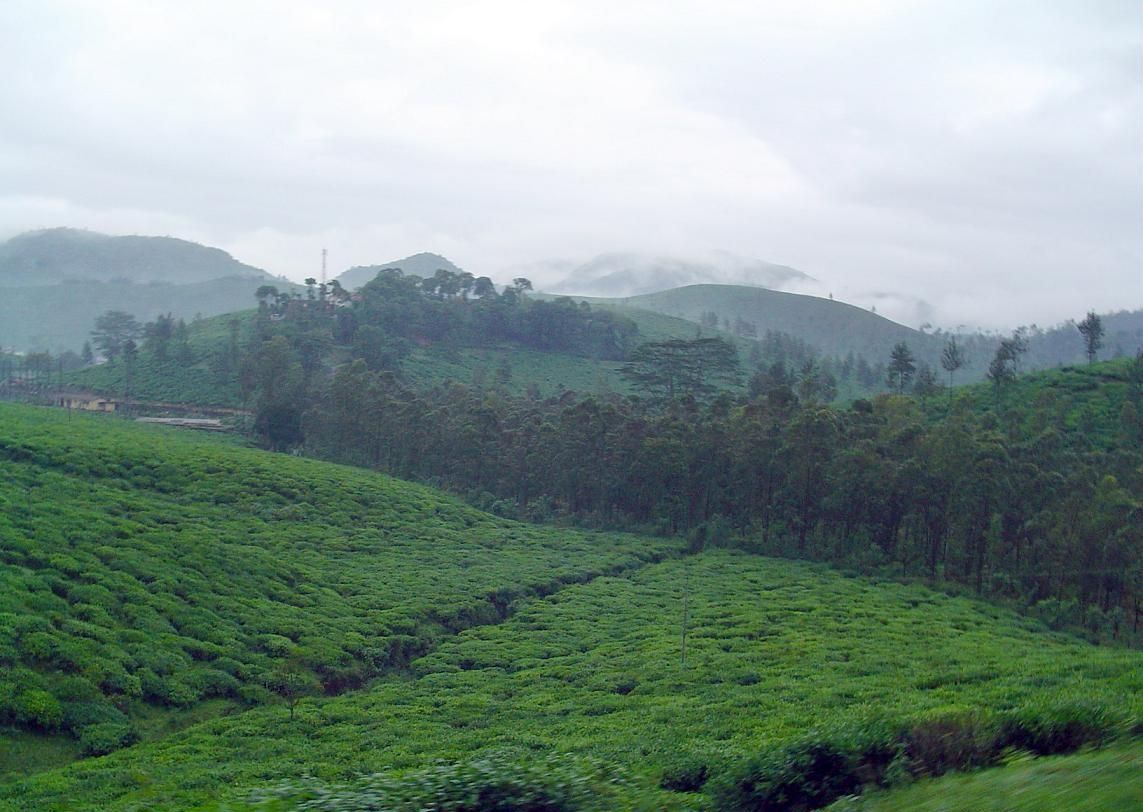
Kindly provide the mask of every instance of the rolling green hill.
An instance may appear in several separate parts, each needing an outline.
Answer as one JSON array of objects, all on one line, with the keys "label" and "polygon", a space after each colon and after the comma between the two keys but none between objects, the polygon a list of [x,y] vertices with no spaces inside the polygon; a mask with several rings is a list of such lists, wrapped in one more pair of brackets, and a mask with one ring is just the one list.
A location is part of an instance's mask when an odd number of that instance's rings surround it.
[{"label": "rolling green hill", "polygon": [[[0,288],[0,346],[29,350],[45,350],[55,353],[66,351],[78,352],[85,341],[90,339],[97,317],[108,310],[121,310],[132,314],[141,323],[153,320],[159,315],[170,313],[176,319],[192,320],[196,317],[230,313],[248,308],[254,300],[255,291],[266,281],[251,277],[232,277],[190,284],[111,282],[67,282],[45,287]],[[290,287],[280,282],[279,287]]]},{"label": "rolling green hill", "polygon": [[695,322],[701,321],[703,314],[714,312],[721,323],[741,319],[754,325],[760,336],[768,330],[786,333],[801,339],[828,356],[844,357],[851,352],[862,355],[871,360],[886,360],[895,344],[905,340],[917,356],[936,364],[944,342],[857,307],[828,299],[745,286],[725,285],[692,285],[620,299],[598,301],[666,314]]},{"label": "rolling green hill", "polygon": [[667,542],[533,528],[484,515],[441,494],[367,472],[244,448],[226,439],[204,438],[77,414],[0,404],[0,664],[0,739],[0,772],[35,768],[14,756],[29,732],[55,738],[66,753],[73,750],[69,737],[91,754],[116,748],[213,702],[217,713],[273,701],[271,690],[289,678],[324,693],[337,693],[404,665],[451,631],[497,619],[514,598],[640,564],[669,550]]},{"label": "rolling green hill", "polygon": [[[262,707],[195,725],[156,741],[0,786],[0,797],[13,809],[55,810],[82,797],[87,809],[188,808],[214,798],[241,798],[250,787],[281,787],[275,795],[334,791],[345,809],[364,809],[376,783],[354,781],[359,774],[381,773],[380,785],[426,785],[429,765],[481,759],[568,767],[586,759],[575,779],[593,786],[593,800],[556,808],[634,809],[765,808],[733,805],[743,775],[764,772],[769,759],[783,764],[810,741],[825,751],[883,753],[904,747],[917,771],[938,770],[957,755],[940,749],[944,736],[967,736],[978,764],[997,756],[1006,743],[1048,750],[1124,734],[1139,718],[1141,655],[1135,652],[1093,648],[985,604],[905,586],[844,578],[821,567],[716,551],[693,560],[672,561],[566,588],[549,597],[518,601],[508,621],[461,632],[411,664],[408,674],[333,698],[307,700],[292,718],[284,707]],[[685,599],[687,608],[686,660],[680,647]]]}]

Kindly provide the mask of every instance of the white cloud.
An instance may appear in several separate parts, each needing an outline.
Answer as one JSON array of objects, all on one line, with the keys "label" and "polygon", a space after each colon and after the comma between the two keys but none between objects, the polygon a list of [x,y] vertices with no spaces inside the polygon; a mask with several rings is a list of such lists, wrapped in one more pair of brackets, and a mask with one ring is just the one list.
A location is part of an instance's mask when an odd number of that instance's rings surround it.
[{"label": "white cloud", "polygon": [[[321,5],[284,2],[15,1],[0,6],[0,115],[0,234],[35,225],[72,224],[118,232],[166,232],[217,244],[250,263],[299,278],[311,275],[324,245],[337,269],[432,249],[481,274],[550,257],[583,258],[609,249],[698,254],[717,247],[799,267],[868,307],[877,292],[932,302],[936,319],[1003,325],[1061,320],[1077,307],[1143,306],[1142,184],[1143,94],[1136,69],[1143,63],[1143,22],[1104,4],[884,2],[346,2]],[[1099,271],[1078,284],[1077,268]]]}]

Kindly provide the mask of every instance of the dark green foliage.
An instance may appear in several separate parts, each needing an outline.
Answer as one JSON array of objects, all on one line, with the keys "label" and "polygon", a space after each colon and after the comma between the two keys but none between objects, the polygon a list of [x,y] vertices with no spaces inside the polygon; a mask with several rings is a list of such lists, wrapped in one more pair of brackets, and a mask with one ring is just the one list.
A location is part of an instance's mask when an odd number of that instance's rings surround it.
[{"label": "dark green foliage", "polygon": [[1122,731],[1125,725],[1124,716],[1101,704],[1092,702],[1072,702],[1040,706],[1025,706],[1003,715],[999,723],[1000,744],[1033,752],[1039,755],[1069,753],[1086,746],[1104,744]]},{"label": "dark green foliage", "polygon": [[1134,614],[1142,582],[1138,512],[1143,501],[1140,444],[1123,441],[1139,431],[1130,373],[1135,361],[1043,373],[1009,381],[1010,396],[998,404],[984,386],[962,391],[954,401],[883,396],[840,411],[801,401],[784,381],[759,385],[750,401],[723,395],[704,405],[689,397],[659,402],[619,397],[513,398],[455,384],[421,393],[357,364],[339,369],[327,397],[304,420],[309,452],[447,486],[505,514],[538,519],[569,517],[588,523],[686,533],[693,550],[735,543],[772,553],[838,561],[867,572],[886,567],[895,573],[968,584],[978,592],[1024,603],[1056,628],[1084,628],[1095,639],[1133,640],[1140,630]]},{"label": "dark green foliage", "polygon": [[664,765],[658,785],[663,789],[674,792],[698,792],[702,790],[711,774],[708,764],[704,760],[693,757],[679,757]]},{"label": "dark green foliage", "polygon": [[133,350],[135,346],[133,340],[142,334],[142,327],[130,313],[118,310],[109,310],[96,318],[91,337],[94,345],[106,359],[113,360],[126,352],[129,348]]},{"label": "dark green foliage", "polygon": [[1102,347],[1104,331],[1101,318],[1093,311],[1089,311],[1084,320],[1077,324],[1077,328],[1083,337],[1085,350],[1089,363],[1094,363],[1099,349]]},{"label": "dark green foliage", "polygon": [[138,739],[138,734],[130,725],[118,723],[98,723],[84,728],[80,736],[80,740],[85,756],[97,756],[104,755],[135,743]]},{"label": "dark green foliage", "polygon": [[910,783],[913,779],[994,766],[1013,748],[1029,751],[1042,756],[1073,752],[1085,745],[1102,745],[1124,733],[1124,718],[1098,703],[1045,703],[997,713],[982,711],[927,715],[908,723],[883,719],[815,734],[795,744],[762,753],[731,770],[715,787],[719,809],[777,812],[818,809],[843,796],[856,794],[866,785],[892,786]]},{"label": "dark green foliage", "polygon": [[899,395],[908,386],[912,379],[916,370],[916,362],[906,342],[899,342],[893,348],[887,368],[887,382]]},{"label": "dark green foliage", "polygon": [[749,762],[735,772],[718,795],[719,809],[747,812],[804,812],[822,807],[841,796],[855,792],[860,786],[851,757],[833,745],[821,742],[807,742]]},{"label": "dark green foliage", "polygon": [[707,399],[720,389],[739,382],[739,366],[734,346],[721,338],[699,338],[692,340],[672,340],[642,344],[633,351],[621,372],[638,389],[648,396],[667,401],[684,397]]}]

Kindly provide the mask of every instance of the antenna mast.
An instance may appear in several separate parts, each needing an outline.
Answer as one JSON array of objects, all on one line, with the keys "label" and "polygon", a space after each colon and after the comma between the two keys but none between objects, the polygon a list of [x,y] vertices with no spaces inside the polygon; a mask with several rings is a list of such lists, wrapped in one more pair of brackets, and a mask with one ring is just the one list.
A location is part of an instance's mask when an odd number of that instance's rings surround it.
[{"label": "antenna mast", "polygon": [[322,253],[321,280],[321,284],[325,286],[327,279],[327,249],[323,248]]}]

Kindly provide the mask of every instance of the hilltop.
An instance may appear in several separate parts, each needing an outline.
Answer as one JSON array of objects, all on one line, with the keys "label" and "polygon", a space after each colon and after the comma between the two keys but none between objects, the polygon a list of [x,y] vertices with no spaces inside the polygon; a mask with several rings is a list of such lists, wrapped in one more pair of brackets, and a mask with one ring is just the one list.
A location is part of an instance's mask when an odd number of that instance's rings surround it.
[{"label": "hilltop", "polygon": [[271,282],[289,290],[296,287],[261,270],[240,262],[221,250],[170,237],[112,236],[72,229],[60,228],[26,233],[0,245],[0,347],[23,351],[78,352],[93,328],[97,317],[108,310],[122,310],[144,323],[166,313],[189,320],[197,316],[210,316],[248,308],[258,287]]},{"label": "hilltop", "polygon": [[43,286],[82,281],[184,284],[197,283],[232,277],[272,280],[270,273],[238,261],[225,251],[176,238],[163,236],[112,236],[90,231],[67,228],[53,228],[21,234],[0,245],[0,288]]},{"label": "hilltop", "polygon": [[825,298],[740,285],[704,285],[689,286],[621,298],[572,297],[593,304],[615,307],[621,311],[642,310],[673,317],[754,338],[763,338],[768,331],[785,334],[804,343],[822,356],[844,358],[851,353],[875,363],[887,359],[896,343],[905,341],[920,359],[936,364],[944,341],[939,338],[896,323],[862,308]]},{"label": "hilltop", "polygon": [[363,286],[374,279],[380,271],[388,269],[398,269],[408,276],[417,276],[423,278],[430,278],[439,270],[443,269],[456,274],[462,273],[462,269],[443,256],[428,252],[422,252],[401,259],[386,263],[366,266],[356,266],[345,271],[335,278],[345,290],[353,290]]}]

